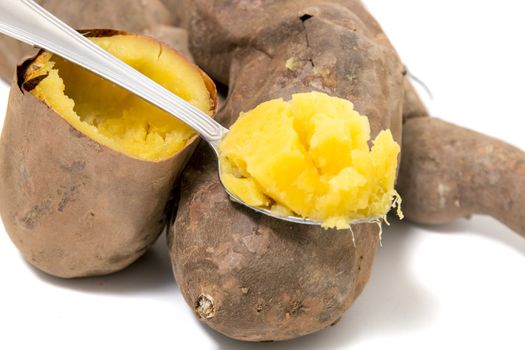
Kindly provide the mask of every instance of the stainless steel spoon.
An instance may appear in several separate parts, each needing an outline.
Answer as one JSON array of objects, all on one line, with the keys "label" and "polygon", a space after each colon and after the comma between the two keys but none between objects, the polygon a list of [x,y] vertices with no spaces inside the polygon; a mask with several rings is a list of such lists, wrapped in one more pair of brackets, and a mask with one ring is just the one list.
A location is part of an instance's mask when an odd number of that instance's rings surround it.
[{"label": "stainless steel spoon", "polygon": [[[0,32],[28,44],[42,48],[79,65],[103,78],[116,84],[163,110],[185,123],[196,131],[212,147],[220,161],[218,147],[221,140],[229,130],[225,128],[197,108],[169,91],[125,63],[99,47],[31,0],[0,0]],[[320,222],[294,216],[277,216],[269,210],[248,205],[231,193],[224,187],[232,200],[248,207],[258,212],[275,218],[301,224],[320,225]],[[352,221],[352,223],[360,223],[378,221],[377,216],[367,219]]]}]

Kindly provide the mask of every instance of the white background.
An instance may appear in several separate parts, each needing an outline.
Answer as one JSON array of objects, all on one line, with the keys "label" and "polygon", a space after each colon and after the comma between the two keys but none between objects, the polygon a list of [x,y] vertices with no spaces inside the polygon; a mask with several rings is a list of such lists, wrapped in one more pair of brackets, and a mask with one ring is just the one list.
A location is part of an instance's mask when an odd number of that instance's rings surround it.
[{"label": "white background", "polygon": [[[62,280],[46,276],[25,263],[0,227],[0,349],[303,349],[519,349],[525,349],[524,331],[525,303],[525,239],[488,217],[474,217],[440,227],[419,227],[405,222],[386,229],[383,238],[383,247],[378,250],[372,277],[363,294],[337,325],[317,334],[282,343],[248,344],[227,339],[200,324],[182,299],[172,276],[164,238],[142,259],[124,271],[107,277],[77,280]],[[524,9],[520,1],[368,0],[367,5],[383,26],[411,71],[428,85],[434,97],[432,101],[426,98],[432,114],[498,137],[524,149],[525,31]],[[4,114],[8,90],[5,85],[0,85],[0,116]]]}]

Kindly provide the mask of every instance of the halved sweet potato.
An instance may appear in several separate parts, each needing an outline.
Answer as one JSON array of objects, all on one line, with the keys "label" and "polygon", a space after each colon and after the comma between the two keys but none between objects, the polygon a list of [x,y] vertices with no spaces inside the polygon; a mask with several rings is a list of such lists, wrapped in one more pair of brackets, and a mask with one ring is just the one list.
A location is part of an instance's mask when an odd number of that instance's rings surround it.
[{"label": "halved sweet potato", "polygon": [[[43,52],[18,67],[18,81],[13,82],[0,147],[0,213],[7,231],[15,244],[30,263],[49,274],[64,277],[74,277],[107,274],[124,268],[143,254],[159,235],[165,224],[164,210],[174,183],[197,143],[196,134],[166,113],[148,104],[131,94],[56,56]],[[216,91],[212,81],[197,67],[173,50],[151,38],[118,31],[88,31],[95,42],[212,116],[216,107]]]}]

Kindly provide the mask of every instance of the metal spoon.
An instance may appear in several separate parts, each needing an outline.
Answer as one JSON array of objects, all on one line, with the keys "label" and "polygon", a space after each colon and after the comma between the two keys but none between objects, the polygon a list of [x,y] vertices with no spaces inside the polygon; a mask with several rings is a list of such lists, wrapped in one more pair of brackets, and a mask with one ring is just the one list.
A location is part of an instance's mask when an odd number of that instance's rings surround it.
[{"label": "metal spoon", "polygon": [[[177,96],[117,58],[99,47],[31,0],[0,0],[0,32],[28,44],[42,48],[79,65],[103,78],[116,84],[163,110],[185,123],[196,131],[212,147],[220,161],[218,147],[221,140],[229,130],[225,128],[194,106]],[[296,223],[320,226],[321,222],[294,216],[279,216],[274,214],[269,210],[248,205],[224,187],[232,200],[244,205],[257,212],[279,219]],[[377,221],[377,217],[353,221],[351,223],[359,223]]]}]

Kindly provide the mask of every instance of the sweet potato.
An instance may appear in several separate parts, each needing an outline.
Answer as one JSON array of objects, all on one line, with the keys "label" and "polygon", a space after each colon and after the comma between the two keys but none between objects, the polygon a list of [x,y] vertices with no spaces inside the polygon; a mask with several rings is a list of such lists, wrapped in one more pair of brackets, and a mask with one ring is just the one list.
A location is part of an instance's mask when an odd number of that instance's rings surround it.
[{"label": "sweet potato", "polygon": [[523,186],[525,174],[525,152],[500,140],[439,119],[431,117],[408,79],[404,83],[403,132],[402,153],[397,188],[403,200],[403,209],[406,219],[420,224],[435,225],[447,223],[476,214],[492,216],[519,234],[525,237],[525,190]]},{"label": "sweet potato", "polygon": [[[152,36],[187,55],[186,33],[179,29],[174,29],[172,17],[160,0],[137,1],[133,0],[100,0],[94,1],[72,0],[36,0],[39,4],[74,28],[84,29],[91,28],[108,28]],[[25,44],[0,34],[0,79],[10,82],[14,76],[16,65],[25,57],[33,56],[38,51]]]},{"label": "sweet potato", "polygon": [[[13,82],[0,144],[0,213],[9,236],[27,260],[36,267],[52,275],[63,277],[77,277],[107,274],[124,268],[141,256],[156,239],[165,226],[165,207],[179,173],[196,145],[197,137],[190,134],[189,139],[176,139],[187,134],[172,117],[127,92],[64,60],[44,52],[18,66],[18,79]],[[173,91],[183,91],[182,96],[212,115],[216,105],[216,93],[213,83],[201,70],[174,51],[151,38],[106,30],[90,30],[87,36],[95,36],[98,43]],[[191,92],[185,85],[191,81]],[[178,75],[175,80],[170,74]]]},{"label": "sweet potato", "polygon": [[[297,225],[268,218],[231,202],[219,182],[215,157],[207,145],[203,144],[198,149],[183,176],[179,207],[169,231],[169,243],[175,276],[184,297],[200,319],[216,330],[232,338],[251,341],[285,340],[320,330],[336,322],[361,292],[368,279],[380,231],[376,224],[353,225],[353,231],[329,231],[318,227]],[[390,129],[396,140],[400,141],[403,92],[403,68],[397,55],[379,26],[358,1],[235,1],[172,1],[190,34],[190,46],[197,62],[216,79],[230,85],[228,99],[218,118],[226,127],[233,123],[241,111],[247,111],[264,101],[280,97],[288,100],[293,93],[316,90],[351,100],[358,111],[369,117],[373,138],[382,129]]]},{"label": "sweet potato", "polygon": [[404,213],[409,220],[425,224],[440,224],[475,214],[484,214],[492,216],[525,237],[525,189],[523,188],[525,176],[525,152],[511,145],[490,137],[449,123],[436,118],[415,118],[406,121],[403,128],[404,134],[402,147],[403,151],[398,186],[404,200]]}]

